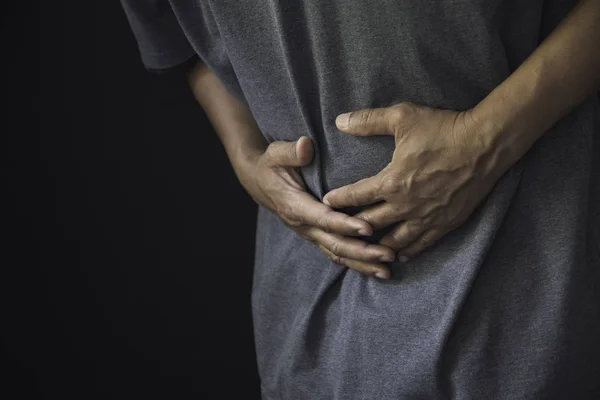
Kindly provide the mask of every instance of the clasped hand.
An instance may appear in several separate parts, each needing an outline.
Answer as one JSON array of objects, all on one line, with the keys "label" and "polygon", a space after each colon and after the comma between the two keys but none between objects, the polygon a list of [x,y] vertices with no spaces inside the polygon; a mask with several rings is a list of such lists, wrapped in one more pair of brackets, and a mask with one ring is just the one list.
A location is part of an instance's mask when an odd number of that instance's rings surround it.
[{"label": "clasped hand", "polygon": [[[385,263],[397,259],[407,262],[443,236],[464,223],[484,197],[488,194],[503,171],[498,156],[492,145],[493,141],[480,130],[470,111],[441,110],[411,103],[404,102],[389,107],[360,110],[338,116],[336,123],[341,132],[357,136],[392,135],[395,139],[395,151],[389,164],[376,175],[330,191],[320,202],[308,193],[297,168],[310,163],[313,155],[312,142],[304,137],[294,142],[274,142],[251,163],[252,167],[241,174],[241,181],[255,201],[277,214],[287,226],[317,245],[336,263],[369,275],[387,278],[391,274]],[[373,231],[393,225],[390,230],[376,245],[354,237],[371,235]],[[353,217],[334,210],[351,206],[367,206]]]}]

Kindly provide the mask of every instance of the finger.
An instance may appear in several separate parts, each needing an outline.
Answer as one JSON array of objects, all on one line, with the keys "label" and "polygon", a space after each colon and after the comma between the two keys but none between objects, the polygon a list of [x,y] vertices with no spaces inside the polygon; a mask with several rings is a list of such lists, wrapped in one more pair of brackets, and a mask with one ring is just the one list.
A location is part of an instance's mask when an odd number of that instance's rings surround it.
[{"label": "finger", "polygon": [[365,241],[332,233],[325,232],[317,228],[309,227],[304,233],[318,244],[326,248],[334,254],[340,257],[349,258],[360,261],[371,262],[391,262],[396,259],[396,255],[393,250],[384,246],[377,244],[371,244]]},{"label": "finger", "polygon": [[390,275],[391,275],[389,269],[383,265],[378,263],[369,263],[338,256],[333,253],[323,246],[319,245],[321,249],[329,258],[333,262],[352,269],[367,275],[374,276],[383,279],[389,279]]},{"label": "finger", "polygon": [[399,116],[395,107],[387,107],[385,108],[373,108],[360,110],[347,113],[341,114],[336,118],[336,125],[339,130],[359,136],[378,135],[394,135],[394,126],[397,121]]},{"label": "finger", "polygon": [[421,220],[413,219],[406,221],[400,223],[383,237],[378,243],[382,245],[396,250],[400,250],[410,245],[426,231]]},{"label": "finger", "polygon": [[298,194],[298,201],[295,207],[289,209],[293,214],[289,219],[300,221],[302,224],[316,227],[326,232],[330,232],[344,235],[357,236],[355,235],[365,236],[369,236],[373,234],[373,229],[368,222],[341,212],[334,211],[328,206],[318,201],[307,192],[302,192]]},{"label": "finger", "polygon": [[444,234],[444,232],[438,229],[433,229],[426,232],[415,240],[414,242],[407,247],[401,250],[398,254],[398,259],[403,262],[407,262],[415,257],[428,247],[440,239]]},{"label": "finger", "polygon": [[366,178],[352,184],[335,189],[329,192],[324,197],[322,202],[334,208],[341,208],[351,206],[360,206],[375,203],[383,199],[380,193],[381,181],[380,173],[372,177]]},{"label": "finger", "polygon": [[372,206],[354,215],[354,217],[364,220],[372,226],[374,230],[377,230],[388,226],[394,223],[404,219],[404,214],[400,212],[398,206],[392,204],[387,202],[383,202]]},{"label": "finger", "polygon": [[312,141],[309,137],[303,136],[295,141],[279,141],[273,142],[266,148],[265,155],[268,165],[273,166],[284,166],[299,167],[309,164],[312,160],[314,152]]}]

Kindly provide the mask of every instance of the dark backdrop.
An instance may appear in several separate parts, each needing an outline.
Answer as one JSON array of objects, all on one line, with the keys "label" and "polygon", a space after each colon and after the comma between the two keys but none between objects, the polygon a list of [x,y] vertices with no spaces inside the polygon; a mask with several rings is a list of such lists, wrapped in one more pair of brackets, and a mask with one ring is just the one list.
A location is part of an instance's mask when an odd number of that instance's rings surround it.
[{"label": "dark backdrop", "polygon": [[6,235],[2,247],[2,331],[5,372],[0,380],[4,399],[33,398],[65,399],[72,398],[259,399],[259,385],[255,359],[250,303],[256,206],[237,181],[218,138],[180,76],[156,76],[144,71],[134,39],[118,0],[33,2],[16,0],[2,2],[1,33],[2,97],[3,179],[7,192],[2,225]]}]

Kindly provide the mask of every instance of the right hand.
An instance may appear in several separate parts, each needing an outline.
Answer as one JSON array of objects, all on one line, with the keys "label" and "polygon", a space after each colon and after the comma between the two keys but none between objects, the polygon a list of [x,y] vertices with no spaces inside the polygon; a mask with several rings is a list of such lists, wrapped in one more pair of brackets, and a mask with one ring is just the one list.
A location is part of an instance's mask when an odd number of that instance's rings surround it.
[{"label": "right hand", "polygon": [[350,236],[370,236],[374,229],[365,221],[334,210],[316,199],[307,192],[305,184],[297,168],[309,164],[312,160],[314,154],[311,138],[303,136],[295,142],[279,141],[271,143],[263,153],[253,158],[249,167],[237,172],[241,183],[254,200],[281,218],[284,224],[305,238],[318,245],[328,256],[333,261],[368,275],[376,275],[382,278],[389,278],[391,271],[382,263],[394,261],[396,253],[390,248],[377,244],[371,244]]}]

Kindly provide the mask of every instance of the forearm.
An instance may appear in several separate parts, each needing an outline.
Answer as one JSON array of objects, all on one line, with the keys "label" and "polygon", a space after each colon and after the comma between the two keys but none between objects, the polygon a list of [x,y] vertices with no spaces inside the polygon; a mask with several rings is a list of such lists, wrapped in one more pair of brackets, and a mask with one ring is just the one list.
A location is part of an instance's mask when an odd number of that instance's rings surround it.
[{"label": "forearm", "polygon": [[524,155],[538,138],[573,108],[581,103],[586,97],[600,89],[600,0],[582,0],[549,36],[514,73],[471,110],[471,115],[482,135],[483,141],[488,148],[493,148],[501,163],[508,167]]},{"label": "forearm", "polygon": [[188,82],[196,99],[202,107],[213,126],[222,143],[236,173],[255,157],[263,153],[268,144],[261,132],[251,112],[228,92],[209,68],[199,61],[196,66],[188,75]]}]

